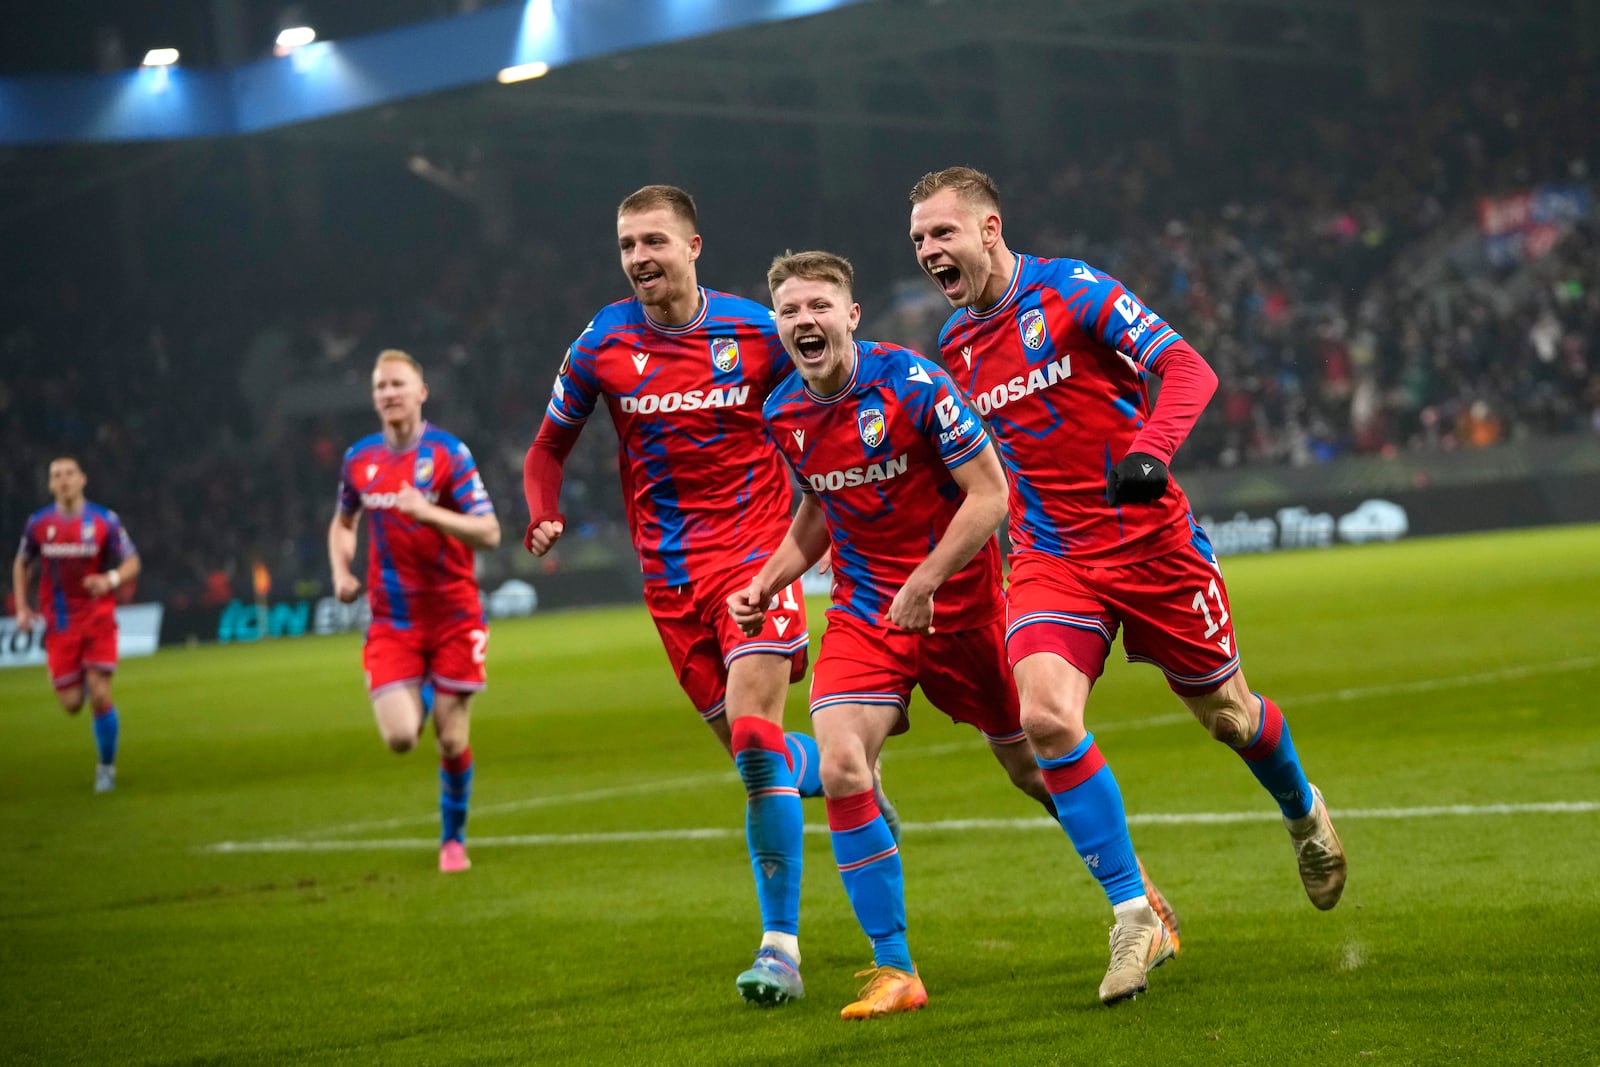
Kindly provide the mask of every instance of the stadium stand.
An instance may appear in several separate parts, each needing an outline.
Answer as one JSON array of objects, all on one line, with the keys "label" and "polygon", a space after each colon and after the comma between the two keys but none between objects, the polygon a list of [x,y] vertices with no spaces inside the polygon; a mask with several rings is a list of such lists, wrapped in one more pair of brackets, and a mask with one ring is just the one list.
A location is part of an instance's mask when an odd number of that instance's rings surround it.
[{"label": "stadium stand", "polygon": [[[1579,64],[1517,79],[1479,76],[1448,91],[1377,103],[1340,103],[1288,130],[1240,119],[1207,139],[1151,136],[1092,153],[1065,146],[1023,167],[992,166],[1007,196],[1013,248],[1083,258],[1119,277],[1184,333],[1218,370],[1222,387],[1179,459],[1180,468],[1321,464],[1346,455],[1477,448],[1534,436],[1600,434],[1600,236],[1593,199],[1595,69]],[[248,590],[253,564],[265,563],[276,595],[313,596],[326,584],[323,537],[342,446],[369,428],[365,379],[379,347],[405,347],[425,362],[435,392],[429,410],[477,448],[484,477],[509,529],[522,522],[518,471],[562,352],[592,309],[622,294],[606,232],[611,202],[633,184],[601,182],[587,199],[552,210],[538,182],[547,169],[507,164],[526,223],[498,234],[411,177],[358,162],[324,187],[326,231],[262,241],[246,256],[244,236],[218,229],[214,247],[186,262],[141,269],[153,281],[133,293],[116,283],[117,267],[80,254],[114,218],[60,214],[68,239],[41,254],[2,296],[4,380],[0,380],[0,527],[14,530],[42,498],[45,462],[59,450],[83,453],[94,491],[137,515],[147,594],[195,604]],[[511,539],[485,566],[485,579],[613,563],[627,553],[608,433],[588,432],[567,468],[566,504],[575,532],[547,562],[527,559]],[[929,350],[947,311],[935,291],[914,273],[896,216],[850,247],[867,294],[865,334]],[[700,189],[707,233],[735,230],[704,275],[710,283],[761,298],[765,255],[809,242],[818,228],[763,232],[734,182]],[[1517,196],[1561,209],[1508,235],[1484,219],[1494,203]],[[896,160],[869,159],[866,176],[896,213],[915,174]],[[800,218],[827,210],[819,191],[783,189]],[[237,189],[204,206],[219,220],[249,202]],[[272,151],[316,153],[315,145],[273,142]],[[258,162],[244,172],[270,182],[281,173]],[[392,208],[380,214],[362,204],[376,195]],[[283,220],[253,220],[250,238]],[[216,152],[262,152],[249,142]]]}]

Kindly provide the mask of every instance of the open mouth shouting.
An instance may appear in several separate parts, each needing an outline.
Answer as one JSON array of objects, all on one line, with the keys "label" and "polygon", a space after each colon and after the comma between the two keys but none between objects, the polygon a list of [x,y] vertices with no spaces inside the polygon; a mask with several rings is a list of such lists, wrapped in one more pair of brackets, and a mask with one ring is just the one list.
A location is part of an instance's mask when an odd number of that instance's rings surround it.
[{"label": "open mouth shouting", "polygon": [[645,270],[634,274],[633,278],[635,286],[642,292],[653,290],[664,280],[664,273],[659,270]]},{"label": "open mouth shouting", "polygon": [[952,264],[938,264],[927,267],[927,271],[932,278],[947,298],[952,298],[959,292],[961,285],[961,271]]},{"label": "open mouth shouting", "polygon": [[809,364],[815,364],[821,362],[827,352],[827,341],[821,334],[809,334],[802,336],[798,336],[795,341],[795,347],[803,361]]}]

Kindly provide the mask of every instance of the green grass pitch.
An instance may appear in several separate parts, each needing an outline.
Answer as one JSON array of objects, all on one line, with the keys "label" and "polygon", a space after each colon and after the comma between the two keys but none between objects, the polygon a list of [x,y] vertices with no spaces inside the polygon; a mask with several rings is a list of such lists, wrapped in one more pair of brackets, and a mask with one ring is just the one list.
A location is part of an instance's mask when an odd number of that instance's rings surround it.
[{"label": "green grass pitch", "polygon": [[[1283,705],[1311,778],[1324,788],[1351,857],[1350,887],[1335,912],[1317,913],[1304,898],[1276,812],[1242,766],[1185,719],[1154,670],[1114,660],[1091,702],[1090,723],[1121,782],[1140,854],[1183,918],[1183,950],[1137,1001],[1106,1011],[1094,996],[1106,959],[1107,905],[1058,829],[1008,784],[974,734],[916,703],[911,732],[886,746],[886,785],[902,811],[911,945],[932,997],[922,1013],[851,1025],[837,1018],[870,958],[834,871],[820,802],[809,802],[802,933],[807,998],[766,1012],[740,1003],[732,983],[760,938],[735,774],[679,693],[642,607],[563,614],[495,624],[488,690],[474,711],[473,871],[450,877],[436,872],[437,762],[429,747],[400,758],[383,749],[365,703],[356,637],[175,650],[125,663],[115,683],[124,724],[119,789],[92,796],[92,731],[56,710],[41,668],[0,672],[0,844],[0,1064],[756,1064],[774,1067],[844,1064],[1568,1064],[1600,1062],[1600,1015],[1591,981],[1600,957],[1600,527],[1571,527],[1225,561],[1248,678]],[[804,726],[804,685],[791,690],[790,727]]]}]

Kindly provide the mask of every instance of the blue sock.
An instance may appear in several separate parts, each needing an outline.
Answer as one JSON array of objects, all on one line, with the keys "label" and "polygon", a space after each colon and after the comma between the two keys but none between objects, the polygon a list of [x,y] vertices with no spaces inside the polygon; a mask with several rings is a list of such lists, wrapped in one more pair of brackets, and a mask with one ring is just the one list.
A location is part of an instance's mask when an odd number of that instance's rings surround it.
[{"label": "blue sock", "polygon": [[1238,751],[1257,780],[1276,800],[1284,816],[1293,819],[1308,815],[1313,805],[1313,794],[1299,761],[1287,723],[1276,704],[1258,694],[1252,694],[1262,704],[1261,725],[1251,743]]},{"label": "blue sock", "polygon": [[802,799],[822,796],[823,790],[820,778],[820,756],[816,740],[810,735],[790,732],[785,734],[785,741],[793,767],[796,786]]},{"label": "blue sock", "polygon": [[93,728],[98,751],[99,763],[106,765],[115,764],[119,733],[119,720],[115,705],[103,711],[94,711]]},{"label": "blue sock", "polygon": [[848,797],[826,799],[834,854],[846,891],[860,925],[872,943],[875,964],[910,972],[914,970],[908,946],[903,874],[899,851],[870,789]]},{"label": "blue sock", "polygon": [[441,758],[440,781],[441,842],[453,840],[464,842],[467,817],[474,771],[472,752],[469,745],[455,759]]},{"label": "blue sock", "polygon": [[781,726],[753,715],[736,719],[731,726],[735,763],[747,793],[747,838],[764,930],[798,935],[799,905],[803,858],[803,815],[793,773],[789,769]]},{"label": "blue sock", "polygon": [[1127,824],[1120,788],[1090,734],[1068,755],[1053,759],[1036,758],[1053,799],[1060,824],[1114,906],[1145,893]]},{"label": "blue sock", "polygon": [[425,724],[433,710],[435,699],[435,690],[432,682],[425,682],[420,686],[419,693],[422,709],[422,720]]}]

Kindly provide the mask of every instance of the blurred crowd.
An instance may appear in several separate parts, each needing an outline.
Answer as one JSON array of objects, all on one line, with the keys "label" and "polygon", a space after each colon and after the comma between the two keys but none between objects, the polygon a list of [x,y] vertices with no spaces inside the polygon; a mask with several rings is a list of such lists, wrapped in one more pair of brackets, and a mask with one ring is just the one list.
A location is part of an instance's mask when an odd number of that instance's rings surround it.
[{"label": "blurred crowd", "polygon": [[[1592,121],[1595,78],[1586,72],[1539,85],[1485,80],[1459,95],[1347,114],[1261,135],[1217,136],[1213,143],[1130,143],[1116,153],[999,174],[1013,249],[1082,259],[1116,276],[1184,335],[1218,370],[1220,390],[1177,459],[1177,468],[1324,463],[1346,454],[1485,447],[1534,435],[1600,434],[1600,232],[1592,205],[1539,254],[1491,262],[1476,218],[1478,199],[1551,184],[1589,191],[1599,126]],[[592,425],[569,460],[563,500],[570,531],[554,558],[536,562],[521,551],[521,464],[564,349],[597,308],[626,294],[613,257],[590,234],[582,256],[560,232],[512,243],[433,248],[403,272],[372,267],[381,284],[338,286],[338,297],[302,293],[294,301],[164,299],[123,314],[66,284],[0,319],[0,435],[9,462],[0,467],[0,525],[18,532],[26,515],[48,501],[44,469],[53,454],[78,453],[89,475],[88,496],[122,512],[146,559],[142,595],[204,605],[251,593],[251,571],[264,564],[274,598],[319,596],[326,585],[325,535],[344,448],[378,426],[366,397],[372,360],[379,348],[404,347],[425,362],[433,395],[424,412],[470,444],[508,532],[503,548],[485,561],[486,579],[628,559],[611,428]],[[910,248],[893,245],[863,282],[864,335],[932,351],[948,309],[931,284],[912,273]],[[765,288],[755,275],[704,280],[757,297]]]},{"label": "blurred crowd", "polygon": [[[1459,97],[1316,122],[1274,150],[1257,149],[1244,180],[1216,180],[1237,171],[1205,146],[1182,151],[1141,143],[1121,155],[1001,182],[1012,249],[1081,259],[1115,276],[1182,333],[1216,368],[1221,386],[1178,460],[1183,467],[1318,463],[1354,452],[1390,455],[1401,449],[1479,447],[1531,435],[1600,433],[1600,234],[1592,204],[1546,255],[1498,265],[1489,261],[1476,216],[1479,199],[1553,183],[1588,190],[1600,129],[1592,120],[1595,78],[1576,74],[1554,91],[1536,92],[1521,82],[1481,82]],[[921,278],[907,278],[895,289],[889,314],[869,324],[881,336],[931,348],[949,308]]]}]

